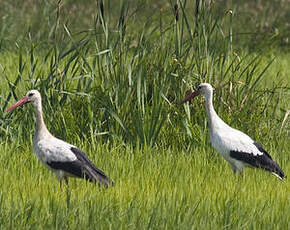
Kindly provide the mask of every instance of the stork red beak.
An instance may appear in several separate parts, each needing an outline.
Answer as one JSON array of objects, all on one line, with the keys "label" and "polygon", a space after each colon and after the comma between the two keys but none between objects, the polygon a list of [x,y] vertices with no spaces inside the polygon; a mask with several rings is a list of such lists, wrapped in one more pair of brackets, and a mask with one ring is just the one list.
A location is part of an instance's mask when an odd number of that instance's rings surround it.
[{"label": "stork red beak", "polygon": [[199,92],[201,91],[198,90],[194,91],[190,93],[185,97],[183,101],[181,101],[181,105],[182,104],[191,100],[195,97],[199,95],[201,93]]},{"label": "stork red beak", "polygon": [[25,96],[22,98],[17,102],[13,105],[8,108],[5,112],[8,112],[20,106],[29,102],[28,99],[28,98],[29,97]]}]

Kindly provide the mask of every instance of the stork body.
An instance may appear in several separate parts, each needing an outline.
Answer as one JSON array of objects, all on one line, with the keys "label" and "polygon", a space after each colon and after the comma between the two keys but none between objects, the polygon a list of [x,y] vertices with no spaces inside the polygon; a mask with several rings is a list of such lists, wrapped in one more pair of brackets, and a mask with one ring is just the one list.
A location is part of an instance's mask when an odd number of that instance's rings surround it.
[{"label": "stork body", "polygon": [[27,93],[27,95],[21,99],[16,103],[6,110],[9,111],[14,109],[17,107],[27,103],[32,103],[35,108],[36,118],[36,130],[35,135],[33,141],[33,146],[34,152],[37,157],[45,166],[53,171],[61,182],[63,180],[68,181],[68,177],[76,177],[83,178],[91,182],[95,182],[101,185],[105,185],[106,187],[113,183],[105,174],[94,165],[82,151],[75,146],[70,144],[55,137],[48,131],[44,122],[42,111],[41,94],[36,90],[32,90]]},{"label": "stork body", "polygon": [[278,178],[283,179],[284,173],[279,166],[258,142],[254,141],[254,140],[244,133],[227,125],[217,114],[214,109],[212,100],[213,98],[213,89],[211,85],[207,83],[203,83],[199,85],[197,90],[189,94],[182,102],[183,103],[189,101],[200,94],[202,94],[205,98],[205,104],[207,115],[208,122],[210,130],[210,138],[213,148],[217,150],[224,158],[230,165],[235,173],[242,173],[244,167],[250,167],[261,168],[265,170],[269,171],[278,177]]}]

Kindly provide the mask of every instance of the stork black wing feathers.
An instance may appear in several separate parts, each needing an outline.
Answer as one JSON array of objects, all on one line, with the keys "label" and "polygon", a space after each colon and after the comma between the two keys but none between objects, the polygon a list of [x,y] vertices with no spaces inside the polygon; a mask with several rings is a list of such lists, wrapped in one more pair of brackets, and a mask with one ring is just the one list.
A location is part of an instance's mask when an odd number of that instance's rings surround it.
[{"label": "stork black wing feathers", "polygon": [[89,181],[92,182],[98,182],[99,184],[103,184],[107,186],[113,183],[109,179],[105,174],[105,173],[97,168],[96,167],[88,158],[85,154],[85,153],[78,149],[79,148],[72,147],[70,148],[77,158],[78,159],[74,161],[60,162],[52,161],[47,163],[52,169],[61,170],[62,170],[73,175],[77,177],[84,178]]},{"label": "stork black wing feathers", "polygon": [[55,161],[47,162],[47,165],[51,167],[53,169],[58,170],[62,170],[77,177],[83,178],[83,177],[88,180],[91,181],[91,179],[87,174],[83,172],[82,168],[82,163],[78,160],[74,161],[68,162],[59,162]]},{"label": "stork black wing feathers", "polygon": [[97,168],[96,167],[89,159],[85,154],[84,152],[77,148],[71,147],[71,151],[75,154],[78,160],[84,163],[85,163],[91,167],[94,171],[103,176],[106,177],[105,173]]},{"label": "stork black wing feathers", "polygon": [[90,181],[97,181],[97,182],[105,184],[107,186],[111,184],[113,184],[110,180],[105,174],[105,173],[97,168],[96,167],[88,158],[85,154],[84,152],[77,148],[73,147],[71,147],[71,151],[76,155],[77,159],[81,162],[83,167],[82,168],[85,174],[86,174],[91,178]]},{"label": "stork black wing feathers", "polygon": [[277,163],[276,163],[263,147],[262,147],[259,143],[255,142],[253,143],[262,154],[260,155],[254,155],[253,153],[249,153],[241,151],[230,151],[230,156],[235,159],[246,163],[254,167],[263,169],[277,174],[282,178],[284,177],[284,173]]}]

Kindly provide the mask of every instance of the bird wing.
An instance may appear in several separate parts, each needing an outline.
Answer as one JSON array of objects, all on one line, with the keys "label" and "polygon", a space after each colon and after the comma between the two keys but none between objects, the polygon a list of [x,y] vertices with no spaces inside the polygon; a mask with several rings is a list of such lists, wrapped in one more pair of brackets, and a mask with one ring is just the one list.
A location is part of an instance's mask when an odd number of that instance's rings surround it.
[{"label": "bird wing", "polygon": [[238,130],[233,129],[221,138],[223,142],[223,146],[227,146],[226,152],[228,150],[230,157],[235,159],[246,163],[252,167],[261,168],[274,173],[280,177],[280,178],[284,178],[284,173],[276,162],[272,158],[266,150],[262,146],[262,145],[255,141],[247,135],[242,132]]},{"label": "bird wing", "polygon": [[50,161],[59,162],[69,162],[77,160],[77,158],[73,152],[69,149],[74,146],[59,139],[55,138],[50,138],[48,139],[43,139],[39,141],[35,144],[36,152],[36,153],[41,160],[45,162],[52,162]]},{"label": "bird wing", "polygon": [[38,156],[39,154],[43,162],[53,169],[57,170],[61,170],[76,177],[85,178],[86,180],[98,182],[99,184],[103,184],[108,185],[111,183],[109,179],[105,174],[105,173],[95,167],[94,165],[83,152],[76,147],[68,143],[56,138],[52,138],[50,139],[40,140],[37,144],[38,152]]},{"label": "bird wing", "polygon": [[86,174],[90,176],[90,181],[97,181],[100,183],[102,183],[108,186],[109,185],[114,183],[106,176],[104,172],[97,168],[89,159],[84,152],[79,149],[75,147],[71,147],[71,150],[75,155],[79,161],[83,164]]},{"label": "bird wing", "polygon": [[225,131],[216,133],[212,136],[215,138],[215,142],[220,144],[217,145],[222,146],[222,147],[221,151],[226,152],[234,151],[238,152],[242,152],[250,154],[254,156],[259,156],[264,154],[264,152],[262,151],[253,144],[255,141],[247,135],[244,133],[238,130],[231,128],[226,130]]}]

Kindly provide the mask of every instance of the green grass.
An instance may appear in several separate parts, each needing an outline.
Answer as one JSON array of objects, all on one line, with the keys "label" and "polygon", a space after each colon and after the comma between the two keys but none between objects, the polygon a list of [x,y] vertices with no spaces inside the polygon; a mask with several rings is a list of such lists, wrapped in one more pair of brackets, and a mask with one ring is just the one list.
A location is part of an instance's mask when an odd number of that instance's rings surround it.
[{"label": "green grass", "polygon": [[[121,1],[119,5],[107,0],[103,17],[95,1],[88,1],[88,5],[77,2],[63,2],[59,12],[56,5],[47,2],[41,5],[31,0],[20,7],[13,2],[4,3],[5,13],[0,24],[0,144],[0,229],[213,229],[288,229],[290,208],[289,188],[290,184],[288,177],[282,182],[269,173],[261,170],[246,169],[243,178],[234,176],[228,164],[210,146],[204,106],[201,98],[195,99],[191,104],[179,105],[187,91],[201,82],[209,82],[215,87],[214,104],[217,111],[225,122],[245,132],[261,143],[289,177],[290,173],[289,109],[290,105],[289,48],[285,39],[288,35],[287,25],[281,22],[288,18],[284,11],[279,14],[266,1],[264,11],[260,11],[259,4],[255,5],[256,11],[245,14],[249,2],[237,5],[233,3],[208,5],[202,3],[197,23],[194,9],[195,1],[184,1],[183,5],[179,2],[179,16],[177,21],[173,12],[175,1]],[[42,93],[45,121],[50,131],[56,136],[78,146],[85,151],[95,164],[114,180],[115,186],[106,190],[81,180],[71,179],[68,188],[61,189],[55,176],[44,167],[33,154],[32,145],[35,123],[32,105],[28,105],[7,114],[4,110],[33,87]],[[282,33],[273,35],[272,29],[277,27]],[[224,13],[229,9],[234,9],[234,15]],[[39,14],[34,13],[40,6],[42,10]],[[21,21],[29,22],[25,27]],[[249,35],[248,30],[256,32]],[[85,11],[87,15],[78,15]]]},{"label": "green grass", "polygon": [[[237,178],[233,175],[229,166],[210,149],[198,148],[190,153],[173,149],[159,150],[149,148],[141,151],[119,146],[109,147],[105,145],[99,146],[93,150],[84,148],[95,163],[103,168],[115,181],[116,186],[106,190],[100,189],[95,185],[79,180],[71,180],[68,187],[60,190],[59,185],[54,175],[44,168],[32,154],[31,149],[27,148],[20,153],[7,145],[1,146],[1,193],[0,206],[2,211],[0,217],[1,228],[5,228],[44,229],[52,228],[67,229],[87,228],[118,229],[136,228],[141,229],[177,229],[204,228],[208,229],[233,228],[284,229],[289,223],[289,218],[285,214],[289,212],[289,183],[280,181],[266,172],[248,169],[245,173],[244,178]],[[207,156],[206,151],[213,155],[212,160]],[[289,166],[284,173],[289,175]],[[269,151],[275,152],[273,148]]]}]

